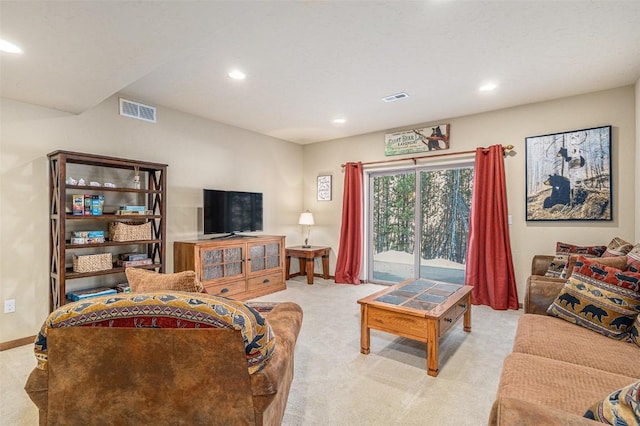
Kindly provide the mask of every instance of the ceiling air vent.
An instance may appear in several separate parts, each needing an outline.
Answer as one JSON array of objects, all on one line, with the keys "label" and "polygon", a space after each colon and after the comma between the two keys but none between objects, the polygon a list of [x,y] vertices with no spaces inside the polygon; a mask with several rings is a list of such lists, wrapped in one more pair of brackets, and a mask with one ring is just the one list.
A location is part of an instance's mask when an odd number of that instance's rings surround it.
[{"label": "ceiling air vent", "polygon": [[387,102],[391,102],[406,98],[409,96],[409,95],[404,92],[400,92],[402,93],[399,93],[382,98],[382,101]]},{"label": "ceiling air vent", "polygon": [[119,99],[120,111],[120,115],[145,121],[156,123],[156,108],[151,106],[146,105],[121,98]]}]

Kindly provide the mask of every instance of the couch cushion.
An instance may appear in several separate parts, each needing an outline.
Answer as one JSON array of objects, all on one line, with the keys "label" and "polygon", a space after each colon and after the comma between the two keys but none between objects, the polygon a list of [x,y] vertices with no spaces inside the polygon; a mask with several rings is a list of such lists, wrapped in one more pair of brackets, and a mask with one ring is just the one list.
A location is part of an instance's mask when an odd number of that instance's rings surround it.
[{"label": "couch cushion", "polygon": [[573,273],[556,299],[547,310],[548,314],[559,317],[571,322],[598,332],[608,337],[619,340],[628,338],[631,326],[640,309],[640,294],[638,290],[640,283],[640,274],[627,273],[611,267],[600,265],[581,256],[576,263]]},{"label": "couch cushion", "polygon": [[635,245],[629,253],[627,253],[627,271],[639,273],[640,271],[640,243]]},{"label": "couch cushion", "polygon": [[137,293],[157,291],[176,291],[195,292],[200,293],[203,289],[203,285],[198,280],[194,271],[186,271],[170,274],[162,274],[154,271],[137,268],[126,268],[125,273],[132,291]]},{"label": "couch cushion", "polygon": [[551,316],[524,314],[519,320],[513,347],[513,352],[523,353],[580,365],[640,379],[640,348],[630,342],[613,340],[587,329]]},{"label": "couch cushion", "polygon": [[492,407],[488,424],[490,426],[538,426],[542,425],[547,426],[596,426],[594,421],[585,418],[559,409],[556,409],[530,402],[516,399],[502,397],[498,397]]},{"label": "couch cushion", "polygon": [[[595,258],[591,258],[589,259],[598,264],[603,265],[610,266],[617,269],[624,270],[627,264],[627,257],[623,255],[621,256],[614,256]],[[561,274],[560,278],[568,279],[571,275],[575,266],[577,259],[582,255],[570,255],[567,263]]]},{"label": "couch cushion", "polygon": [[587,257],[601,257],[604,253],[607,247],[602,245],[584,246],[577,245],[561,242],[556,242],[556,254],[563,253],[569,253],[580,254]]},{"label": "couch cushion", "polygon": [[569,254],[557,254],[554,258],[549,264],[549,266],[544,276],[551,278],[562,278],[562,274],[566,267],[569,260]]},{"label": "couch cushion", "polygon": [[584,417],[608,424],[615,425],[640,425],[640,381],[634,383],[615,391],[589,409],[585,414]]},{"label": "couch cushion", "polygon": [[498,396],[517,399],[539,404],[549,408],[560,409],[581,416],[596,402],[601,400],[615,390],[637,381],[637,379],[566,362],[520,353],[512,353],[505,358],[501,377],[498,389]]},{"label": "couch cushion", "polygon": [[545,276],[549,277],[560,278],[563,271],[568,261],[569,254],[579,254],[588,257],[601,257],[607,247],[605,246],[580,246],[572,244],[560,242],[556,242],[556,256],[550,264]]},{"label": "couch cushion", "polygon": [[271,327],[263,317],[253,309],[240,302],[212,295],[181,292],[156,292],[148,294],[132,293],[122,293],[66,304],[55,310],[47,317],[37,337],[35,351],[39,369],[47,369],[47,332],[52,328],[76,326],[99,327],[153,328],[231,328],[241,331],[244,341],[249,373],[253,374],[263,368],[264,364],[272,357],[276,344]]},{"label": "couch cushion", "polygon": [[602,257],[624,256],[633,248],[633,244],[626,241],[616,236],[608,245],[605,252],[603,253]]}]

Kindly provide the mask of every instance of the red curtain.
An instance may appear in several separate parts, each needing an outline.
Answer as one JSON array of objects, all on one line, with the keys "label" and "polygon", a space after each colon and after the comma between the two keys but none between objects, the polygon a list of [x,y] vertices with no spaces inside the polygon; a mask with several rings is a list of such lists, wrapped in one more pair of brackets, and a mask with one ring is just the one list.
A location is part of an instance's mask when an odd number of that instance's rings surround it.
[{"label": "red curtain", "polygon": [[335,283],[360,284],[359,275],[360,275],[362,254],[362,215],[363,204],[362,195],[362,162],[356,163],[347,163],[345,167],[345,173],[342,216],[342,221],[340,237],[340,242],[335,274]]},{"label": "red curtain", "polygon": [[478,305],[487,305],[497,310],[518,309],[518,299],[509,236],[503,150],[501,145],[494,145],[486,149],[478,148],[476,152],[473,192],[466,266],[466,284],[474,287],[472,294],[472,303]]}]

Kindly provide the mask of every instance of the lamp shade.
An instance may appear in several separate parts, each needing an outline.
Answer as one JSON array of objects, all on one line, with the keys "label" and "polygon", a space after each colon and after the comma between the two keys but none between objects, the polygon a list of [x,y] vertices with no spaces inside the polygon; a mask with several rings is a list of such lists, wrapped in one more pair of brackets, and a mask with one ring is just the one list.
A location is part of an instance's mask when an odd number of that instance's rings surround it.
[{"label": "lamp shade", "polygon": [[299,225],[314,225],[314,219],[312,213],[307,211],[300,214],[299,221]]}]

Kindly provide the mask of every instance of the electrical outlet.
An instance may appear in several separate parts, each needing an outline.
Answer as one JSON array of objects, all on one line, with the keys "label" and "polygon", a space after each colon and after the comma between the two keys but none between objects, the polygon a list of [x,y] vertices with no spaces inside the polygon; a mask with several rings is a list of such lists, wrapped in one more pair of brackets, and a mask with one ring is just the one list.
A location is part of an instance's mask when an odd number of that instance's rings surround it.
[{"label": "electrical outlet", "polygon": [[15,312],[16,308],[16,306],[15,299],[9,299],[4,301],[4,313],[11,313]]}]

